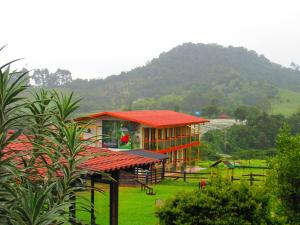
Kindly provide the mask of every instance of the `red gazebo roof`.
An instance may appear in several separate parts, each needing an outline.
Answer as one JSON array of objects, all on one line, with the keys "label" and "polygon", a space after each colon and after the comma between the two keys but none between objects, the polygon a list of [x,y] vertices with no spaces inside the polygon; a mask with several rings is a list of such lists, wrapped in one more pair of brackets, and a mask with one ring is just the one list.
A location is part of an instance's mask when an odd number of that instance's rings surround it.
[{"label": "red gazebo roof", "polygon": [[104,116],[108,116],[139,123],[152,127],[159,128],[169,127],[182,126],[186,125],[202,123],[209,122],[208,120],[190,115],[169,110],[138,110],[136,111],[118,111],[102,112],[88,115],[88,116],[77,118],[74,120],[79,121],[89,120],[99,118]]},{"label": "red gazebo roof", "polygon": [[103,171],[107,172],[108,171],[124,169],[132,167],[147,165],[160,162],[160,160],[159,159],[149,158],[137,155],[134,155],[126,153],[126,151],[122,152],[110,151],[112,150],[105,149],[101,149],[89,146],[87,146],[87,151],[98,152],[99,154],[95,157],[84,162],[80,167],[87,169],[91,171]]},{"label": "red gazebo roof", "polygon": [[[86,170],[96,172],[106,172],[128,168],[138,166],[142,166],[160,162],[160,160],[158,159],[145,157],[143,156],[129,154],[125,152],[118,152],[107,149],[94,147],[90,146],[86,146],[86,152],[82,155],[91,155],[93,158],[88,159],[82,163],[79,167]],[[9,144],[4,150],[7,154],[6,153],[6,157],[12,156],[15,152],[20,152],[24,153],[24,157],[26,157],[26,152],[29,152],[32,148],[31,142],[30,144],[27,139],[25,135],[21,135],[18,140]],[[17,158],[16,161],[21,160]],[[42,175],[45,171],[41,172]],[[49,164],[51,161],[49,158]]]}]

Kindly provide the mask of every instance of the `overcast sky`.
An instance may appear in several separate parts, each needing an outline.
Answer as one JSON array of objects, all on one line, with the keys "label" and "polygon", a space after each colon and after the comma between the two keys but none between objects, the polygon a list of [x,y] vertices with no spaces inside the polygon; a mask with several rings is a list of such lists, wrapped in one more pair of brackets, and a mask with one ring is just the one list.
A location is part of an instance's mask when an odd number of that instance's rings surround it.
[{"label": "overcast sky", "polygon": [[0,22],[1,26],[0,45],[9,44],[0,55],[0,62],[21,57],[25,58],[17,67],[25,66],[30,69],[48,67],[51,71],[60,68],[71,70],[73,77],[89,78],[104,77],[126,71],[144,64],[161,53],[185,42],[204,43],[217,43],[223,45],[243,46],[264,55],[272,61],[288,66],[292,60],[300,65],[300,1],[236,0],[221,0],[217,1],[209,0],[184,0],[180,1],[172,0],[139,0],[135,1],[127,0],[116,1],[112,0],[89,0],[83,1],[69,0],[0,0]]}]

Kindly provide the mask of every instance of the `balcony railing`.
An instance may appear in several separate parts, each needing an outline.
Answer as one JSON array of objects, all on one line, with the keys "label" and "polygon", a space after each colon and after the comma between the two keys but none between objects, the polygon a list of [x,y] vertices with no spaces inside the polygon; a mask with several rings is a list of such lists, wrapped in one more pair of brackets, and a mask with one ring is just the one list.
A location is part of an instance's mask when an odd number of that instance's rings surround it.
[{"label": "balcony railing", "polygon": [[160,139],[156,140],[154,139],[150,140],[148,139],[144,139],[144,144],[143,142],[144,149],[149,150],[159,150],[166,149],[170,148],[187,144],[197,141],[199,141],[199,135],[195,134],[193,135],[183,135],[175,137],[170,137],[166,139]]}]

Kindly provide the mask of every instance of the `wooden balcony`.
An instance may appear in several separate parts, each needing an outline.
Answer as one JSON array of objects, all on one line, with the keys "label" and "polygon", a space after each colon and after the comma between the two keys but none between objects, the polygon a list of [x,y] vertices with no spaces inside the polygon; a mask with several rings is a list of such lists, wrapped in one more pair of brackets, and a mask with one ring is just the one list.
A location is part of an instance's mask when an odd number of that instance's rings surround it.
[{"label": "wooden balcony", "polygon": [[199,135],[195,134],[191,134],[193,135],[180,135],[176,137],[170,137],[166,139],[159,139],[155,140],[155,139],[150,140],[148,139],[144,139],[144,141],[143,146],[145,150],[153,150],[158,151],[175,148],[176,149],[180,149],[180,147],[188,146],[192,145],[196,145],[196,143],[199,143]]}]

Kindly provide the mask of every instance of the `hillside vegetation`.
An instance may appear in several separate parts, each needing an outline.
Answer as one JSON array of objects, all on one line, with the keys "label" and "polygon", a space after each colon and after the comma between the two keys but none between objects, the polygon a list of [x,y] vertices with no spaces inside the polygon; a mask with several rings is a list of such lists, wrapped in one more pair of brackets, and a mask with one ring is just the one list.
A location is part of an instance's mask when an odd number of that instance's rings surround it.
[{"label": "hillside vegetation", "polygon": [[[162,108],[179,110],[189,112],[202,111],[202,115],[216,115],[223,112],[230,113],[239,105],[246,105],[257,106],[265,111],[271,111],[271,103],[275,104],[274,112],[285,112],[284,97],[288,90],[292,93],[300,92],[300,71],[287,68],[271,62],[265,57],[242,47],[225,47],[214,44],[199,44],[187,43],[176,47],[167,52],[161,53],[159,57],[152,60],[144,66],[136,68],[128,72],[123,72],[119,75],[113,75],[103,79],[95,79],[89,80],[77,79],[70,82],[65,82],[64,90],[74,90],[85,99],[80,109],[82,113],[102,110],[123,109],[145,109]],[[283,93],[281,103],[278,96]],[[291,105],[293,100],[290,97]]]},{"label": "hillside vegetation", "polygon": [[300,93],[298,92],[288,90],[284,89],[279,89],[278,98],[273,101],[272,104],[272,113],[275,114],[282,114],[286,116],[290,116],[291,115],[299,110],[300,110]]}]

